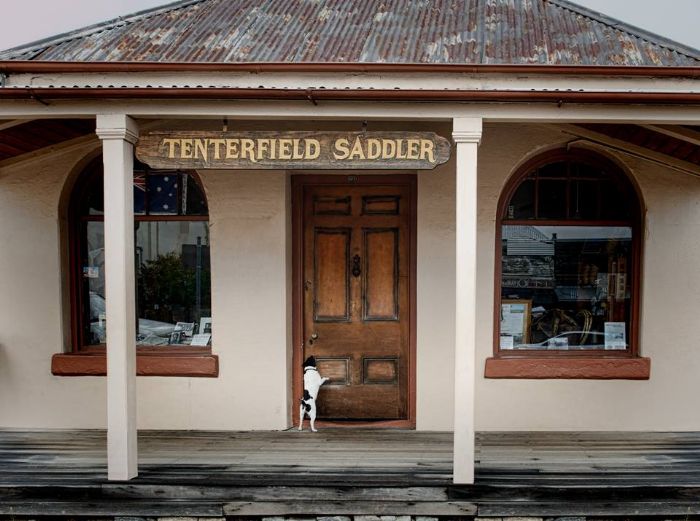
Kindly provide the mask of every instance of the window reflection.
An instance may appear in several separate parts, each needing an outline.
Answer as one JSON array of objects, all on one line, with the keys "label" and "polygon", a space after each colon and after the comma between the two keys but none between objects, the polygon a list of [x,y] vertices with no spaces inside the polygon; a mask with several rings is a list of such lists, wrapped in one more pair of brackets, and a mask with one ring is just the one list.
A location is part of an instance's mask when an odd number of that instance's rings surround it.
[{"label": "window reflection", "polygon": [[629,346],[629,328],[631,309],[630,279],[632,262],[632,227],[509,225],[503,225],[502,231],[501,323],[500,350],[532,349],[537,350],[584,350],[591,349],[626,350]]},{"label": "window reflection", "polygon": [[[205,195],[193,176],[184,172],[166,171],[151,172],[145,166],[137,164],[134,174],[135,253],[137,344],[153,346],[208,346],[211,342],[211,289],[208,212]],[[76,239],[80,270],[78,296],[81,306],[80,327],[82,332],[80,345],[100,345],[106,342],[104,226],[102,206],[103,180],[101,162],[97,162],[85,171],[85,177],[76,191],[73,205],[77,210]]]}]

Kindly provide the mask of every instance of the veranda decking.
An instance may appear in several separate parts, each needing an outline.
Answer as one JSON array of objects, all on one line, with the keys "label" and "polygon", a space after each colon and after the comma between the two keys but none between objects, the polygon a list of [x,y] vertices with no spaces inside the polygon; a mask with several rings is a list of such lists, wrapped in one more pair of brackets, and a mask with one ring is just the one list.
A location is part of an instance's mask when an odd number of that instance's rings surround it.
[{"label": "veranda decking", "polygon": [[464,516],[687,516],[700,514],[700,433],[480,433],[477,440],[476,485],[459,487],[451,484],[452,434],[446,433],[382,430],[326,429],[319,432],[217,432],[143,431],[139,433],[140,476],[133,481],[116,483],[106,481],[106,439],[103,431],[28,431],[0,430],[0,515],[127,516],[232,516],[371,513]]}]

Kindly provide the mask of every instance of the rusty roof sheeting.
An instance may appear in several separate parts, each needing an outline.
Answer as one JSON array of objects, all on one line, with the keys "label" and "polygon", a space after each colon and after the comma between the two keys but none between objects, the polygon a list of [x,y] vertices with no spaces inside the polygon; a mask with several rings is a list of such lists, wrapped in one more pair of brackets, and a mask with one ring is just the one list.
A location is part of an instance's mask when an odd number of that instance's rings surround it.
[{"label": "rusty roof sheeting", "polygon": [[638,66],[700,66],[700,52],[583,8],[564,0],[185,0],[163,7],[145,11],[0,53],[0,60],[116,62],[237,63],[405,63],[428,64],[509,64]]}]

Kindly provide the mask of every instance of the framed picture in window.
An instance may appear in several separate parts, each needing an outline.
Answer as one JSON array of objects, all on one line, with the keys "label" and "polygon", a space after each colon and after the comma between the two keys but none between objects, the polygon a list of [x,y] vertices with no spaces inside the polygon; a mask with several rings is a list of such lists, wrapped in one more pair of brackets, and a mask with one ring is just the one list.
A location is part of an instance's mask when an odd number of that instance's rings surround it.
[{"label": "framed picture in window", "polygon": [[529,342],[529,335],[531,319],[532,301],[528,299],[502,299],[501,303],[500,324],[500,349],[505,350],[518,348]]},{"label": "framed picture in window", "polygon": [[199,330],[198,333],[203,334],[211,334],[212,324],[212,318],[210,317],[201,317],[199,326]]}]

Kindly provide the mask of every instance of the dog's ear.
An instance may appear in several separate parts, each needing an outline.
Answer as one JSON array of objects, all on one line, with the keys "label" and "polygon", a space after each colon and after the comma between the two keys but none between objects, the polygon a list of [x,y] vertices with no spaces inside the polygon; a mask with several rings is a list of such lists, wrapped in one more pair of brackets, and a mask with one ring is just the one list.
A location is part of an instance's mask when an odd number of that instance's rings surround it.
[{"label": "dog's ear", "polygon": [[314,356],[309,356],[305,361],[303,364],[303,366],[304,368],[309,367],[316,367],[316,361]]}]

